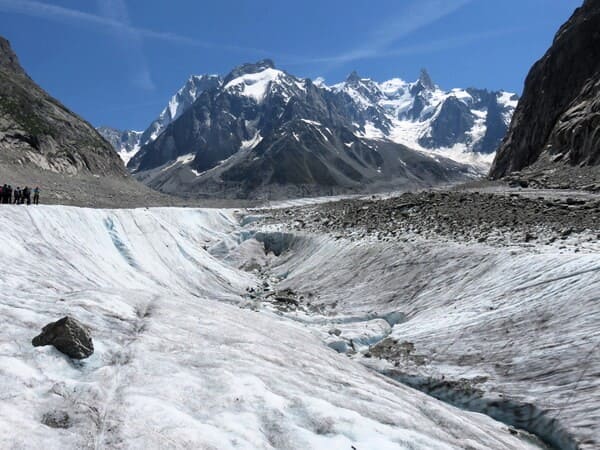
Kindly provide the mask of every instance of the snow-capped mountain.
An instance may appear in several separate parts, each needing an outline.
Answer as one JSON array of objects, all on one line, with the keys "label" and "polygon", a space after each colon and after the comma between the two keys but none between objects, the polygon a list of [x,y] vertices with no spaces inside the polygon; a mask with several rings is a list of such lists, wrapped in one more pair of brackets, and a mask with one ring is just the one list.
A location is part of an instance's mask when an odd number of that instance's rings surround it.
[{"label": "snow-capped mountain", "polygon": [[427,185],[459,179],[468,175],[470,168],[447,159],[417,152],[386,138],[377,139],[370,135],[372,127],[378,127],[389,134],[393,122],[378,104],[362,107],[347,93],[336,88],[316,85],[309,79],[301,79],[276,68],[270,59],[239,66],[226,76],[217,88],[204,90],[192,105],[175,120],[154,140],[144,145],[128,165],[139,179],[160,190],[181,195],[208,195],[254,197],[284,197],[302,195],[315,195],[406,186]]},{"label": "snow-capped mountain", "polygon": [[97,130],[113,147],[117,152],[125,164],[126,166],[129,161],[140,149],[140,139],[142,135],[141,131],[126,130],[125,131],[105,126],[97,127]]},{"label": "snow-capped mountain", "polygon": [[379,83],[353,72],[344,82],[329,86],[322,80],[301,79],[276,68],[270,59],[253,64],[245,64],[234,69],[226,76],[192,76],[174,96],[158,118],[140,137],[140,151],[131,157],[128,166],[139,179],[160,190],[187,195],[224,193],[238,196],[241,182],[244,197],[274,184],[305,194],[364,189],[365,185],[396,185],[445,182],[467,172],[467,168],[451,162],[468,163],[471,169],[482,171],[487,169],[496,148],[505,133],[518,99],[516,95],[502,91],[495,92],[479,89],[453,89],[446,92],[436,85],[424,69],[416,82],[407,82],[398,78]]},{"label": "snow-capped mountain", "polygon": [[[461,161],[473,161],[473,155],[488,155],[494,153],[506,131],[519,98],[514,94],[502,91],[492,92],[482,89],[453,89],[447,92],[435,85],[427,72],[423,69],[417,82],[410,83],[400,79],[394,79],[379,83],[367,78],[361,78],[354,71],[346,81],[330,87],[335,92],[342,92],[348,94],[358,108],[369,112],[371,119],[366,125],[365,137],[384,138],[406,145],[413,149],[432,150]],[[483,157],[483,161],[492,159]]]}]

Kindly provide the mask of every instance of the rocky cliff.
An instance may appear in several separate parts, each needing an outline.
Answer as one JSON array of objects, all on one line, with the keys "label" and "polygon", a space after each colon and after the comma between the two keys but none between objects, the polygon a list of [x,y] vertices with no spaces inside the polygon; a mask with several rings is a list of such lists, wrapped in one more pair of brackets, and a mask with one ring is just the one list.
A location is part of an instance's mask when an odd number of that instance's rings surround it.
[{"label": "rocky cliff", "polygon": [[526,79],[523,95],[514,114],[508,133],[501,145],[490,172],[491,177],[500,178],[513,172],[525,169],[563,168],[571,173],[574,166],[598,174],[597,166],[600,162],[600,0],[585,0],[583,4],[559,30],[550,49],[532,68]]},{"label": "rocky cliff", "polygon": [[0,37],[0,164],[4,170],[11,167],[25,168],[29,167],[64,174],[79,174],[84,173],[102,176],[108,175],[125,177],[127,172],[123,164],[111,147],[96,131],[93,127],[49,95],[42,89],[26,74],[7,40]]}]

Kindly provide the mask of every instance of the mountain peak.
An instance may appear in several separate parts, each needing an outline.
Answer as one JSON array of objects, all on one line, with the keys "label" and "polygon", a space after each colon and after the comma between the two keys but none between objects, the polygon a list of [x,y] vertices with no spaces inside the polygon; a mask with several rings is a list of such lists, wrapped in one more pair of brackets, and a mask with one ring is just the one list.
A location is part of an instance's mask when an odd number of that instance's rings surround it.
[{"label": "mountain peak", "polygon": [[192,75],[188,78],[188,82],[191,82],[195,80],[211,80],[220,78],[220,76],[216,74],[203,74],[199,75]]},{"label": "mountain peak", "polygon": [[225,77],[224,84],[226,84],[230,81],[234,79],[244,75],[258,73],[268,69],[275,69],[275,63],[270,59],[264,59],[254,63],[246,63],[236,67]]},{"label": "mountain peak", "polygon": [[198,89],[202,91],[219,85],[221,81],[221,77],[218,75],[211,74],[209,75],[191,75],[182,89],[178,90],[178,94],[184,94],[187,92],[191,93],[191,95],[195,97]]},{"label": "mountain peak", "polygon": [[316,86],[319,87],[327,87],[325,79],[322,77],[318,77],[313,80],[308,79]]},{"label": "mountain peak", "polygon": [[[341,155],[355,143],[363,139],[399,144],[419,150],[441,150],[452,147],[465,153],[477,152],[490,153],[496,144],[496,137],[506,129],[506,120],[512,113],[512,102],[487,94],[471,94],[463,89],[443,91],[434,85],[426,71],[422,71],[420,79],[409,83],[398,78],[379,83],[353,70],[342,82],[327,86],[322,79],[301,79],[274,67],[271,60],[237,66],[218,86],[189,102],[175,102],[173,106],[191,108],[191,113],[181,117],[177,114],[165,114],[169,121],[172,117],[175,125],[151,130],[153,140],[144,142],[139,154],[128,164],[129,168],[141,174],[185,156],[187,163],[178,165],[182,171],[193,170],[195,182],[181,179],[182,185],[198,185],[205,171],[212,170],[227,159],[227,163],[214,173],[235,172],[241,160],[228,158],[242,150],[258,149],[252,157],[260,162],[267,149],[295,148],[291,152],[300,152],[313,147]],[[257,182],[260,178],[240,167],[239,176],[249,176]],[[491,111],[489,127],[486,114],[484,121],[480,111],[486,108]],[[156,181],[167,179],[167,174],[162,172]],[[343,174],[353,180],[357,173]],[[313,180],[312,175],[297,182]],[[501,101],[495,108],[489,104]],[[323,169],[310,166],[317,172]],[[240,158],[248,156],[244,150]]]},{"label": "mountain peak", "polygon": [[255,73],[260,72],[267,69],[274,69],[276,64],[270,59],[265,59],[257,61],[256,63],[245,63],[233,69],[235,71],[246,73]]},{"label": "mountain peak", "polygon": [[411,94],[416,96],[424,91],[433,91],[436,87],[426,69],[421,69],[419,77],[417,81],[412,84],[410,90]]},{"label": "mountain peak", "polygon": [[347,83],[356,83],[360,81],[361,79],[361,77],[359,75],[356,70],[353,70],[348,76],[346,80]]},{"label": "mountain peak", "polygon": [[273,69],[275,68],[275,64],[273,60],[267,58],[257,62],[255,65],[264,69],[270,68]]},{"label": "mountain peak", "polygon": [[14,73],[24,74],[25,73],[20,64],[17,57],[12,48],[9,41],[4,38],[0,36],[0,69],[7,70]]},{"label": "mountain peak", "polygon": [[420,72],[419,78],[418,80],[421,84],[424,87],[429,90],[434,90],[435,86],[428,72],[425,68],[422,68]]}]

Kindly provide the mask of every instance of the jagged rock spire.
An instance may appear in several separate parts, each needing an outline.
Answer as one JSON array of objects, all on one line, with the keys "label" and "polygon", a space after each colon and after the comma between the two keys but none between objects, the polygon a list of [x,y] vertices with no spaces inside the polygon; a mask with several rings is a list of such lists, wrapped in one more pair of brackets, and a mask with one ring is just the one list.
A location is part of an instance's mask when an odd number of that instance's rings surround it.
[{"label": "jagged rock spire", "polygon": [[429,74],[425,68],[422,68],[420,72],[419,81],[422,85],[424,87],[427,89],[431,90],[435,88],[435,86]]},{"label": "jagged rock spire", "polygon": [[347,83],[355,83],[361,80],[361,78],[357,72],[355,71],[357,70],[353,70],[349,75],[346,80]]}]

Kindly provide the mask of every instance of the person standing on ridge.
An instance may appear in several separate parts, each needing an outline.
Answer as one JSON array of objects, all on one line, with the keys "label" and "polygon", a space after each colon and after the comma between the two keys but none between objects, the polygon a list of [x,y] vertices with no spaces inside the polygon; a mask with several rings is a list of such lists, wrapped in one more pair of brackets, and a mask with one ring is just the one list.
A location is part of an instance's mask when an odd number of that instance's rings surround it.
[{"label": "person standing on ridge", "polygon": [[12,194],[13,190],[11,185],[8,185],[7,188],[8,189],[4,192],[3,190],[3,196],[4,194],[3,201],[3,202],[7,204],[11,204],[12,200]]},{"label": "person standing on ridge", "polygon": [[17,187],[14,191],[14,204],[20,204],[21,196],[21,191],[20,187]]},{"label": "person standing on ridge", "polygon": [[36,186],[33,191],[34,195],[33,196],[33,201],[34,205],[38,205],[39,203],[39,198],[40,190],[39,186]]}]

